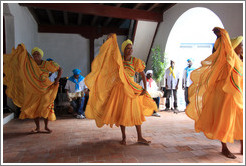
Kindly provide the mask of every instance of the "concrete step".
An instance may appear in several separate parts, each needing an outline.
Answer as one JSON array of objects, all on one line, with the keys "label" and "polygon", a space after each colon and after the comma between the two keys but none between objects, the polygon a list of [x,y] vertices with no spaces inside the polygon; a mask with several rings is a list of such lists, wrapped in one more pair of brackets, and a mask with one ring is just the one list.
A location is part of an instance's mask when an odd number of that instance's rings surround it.
[{"label": "concrete step", "polygon": [[10,120],[14,119],[14,113],[4,113],[3,116],[3,125],[4,125],[10,121]]}]

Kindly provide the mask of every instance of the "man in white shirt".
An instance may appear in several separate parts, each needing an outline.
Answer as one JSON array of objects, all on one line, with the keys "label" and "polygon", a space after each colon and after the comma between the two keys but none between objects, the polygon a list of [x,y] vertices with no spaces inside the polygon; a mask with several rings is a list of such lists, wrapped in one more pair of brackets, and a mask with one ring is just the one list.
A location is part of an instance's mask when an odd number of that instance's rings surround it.
[{"label": "man in white shirt", "polygon": [[178,107],[177,102],[177,93],[179,81],[179,73],[176,69],[175,71],[175,63],[172,59],[171,61],[171,65],[167,70],[166,68],[165,74],[166,96],[166,107],[165,111],[168,111],[170,108],[170,103],[169,99],[171,96],[172,93],[174,97],[174,109],[178,111],[177,108]]},{"label": "man in white shirt", "polygon": [[68,98],[74,111],[77,113],[76,117],[80,119],[84,119],[85,117],[84,113],[85,109],[85,94],[88,89],[87,88],[84,82],[84,78],[81,74],[80,76],[81,71],[78,69],[74,69],[73,72],[73,76],[72,76],[68,79],[65,87],[67,95]]},{"label": "man in white shirt", "polygon": [[[147,82],[146,87],[148,92],[153,99],[156,103],[158,108],[159,108],[160,98],[161,96],[162,98],[163,94],[161,91],[158,91],[158,87],[156,83],[152,78],[153,72],[152,70],[148,70],[146,73],[146,84]],[[160,117],[160,114],[157,113],[157,110],[154,110],[154,112],[152,116],[155,116]],[[140,84],[144,89],[144,84],[142,79],[140,82]]]},{"label": "man in white shirt", "polygon": [[196,69],[192,67],[193,61],[193,59],[191,58],[187,60],[188,64],[188,66],[184,69],[182,81],[182,89],[185,90],[185,97],[186,107],[189,103],[188,96],[188,87],[192,84],[192,80],[190,79],[190,75],[193,70],[194,70]]}]

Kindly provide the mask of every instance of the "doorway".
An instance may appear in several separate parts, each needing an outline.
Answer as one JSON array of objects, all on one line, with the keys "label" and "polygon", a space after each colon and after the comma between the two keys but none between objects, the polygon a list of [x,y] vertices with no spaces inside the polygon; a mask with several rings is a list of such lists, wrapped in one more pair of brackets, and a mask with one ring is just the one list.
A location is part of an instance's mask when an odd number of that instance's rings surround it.
[{"label": "doorway", "polygon": [[184,98],[184,91],[182,88],[182,82],[183,72],[187,64],[187,59],[192,58],[194,59],[193,67],[197,68],[201,65],[201,61],[210,55],[211,55],[214,42],[215,42],[216,38],[212,30],[215,27],[219,27],[224,28],[224,27],[220,19],[214,12],[209,9],[202,7],[197,7],[189,9],[185,12],[178,18],[173,27],[170,33],[168,38],[165,52],[168,59],[168,64],[170,64],[170,60],[175,60],[175,67],[179,72],[179,88],[177,93],[178,97],[178,107],[180,110],[184,110],[186,106]]}]

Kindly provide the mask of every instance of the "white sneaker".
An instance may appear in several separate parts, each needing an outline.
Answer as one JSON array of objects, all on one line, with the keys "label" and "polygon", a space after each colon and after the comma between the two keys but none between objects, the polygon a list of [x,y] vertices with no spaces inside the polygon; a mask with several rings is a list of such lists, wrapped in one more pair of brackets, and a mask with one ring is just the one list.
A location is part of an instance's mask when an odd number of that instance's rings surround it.
[{"label": "white sneaker", "polygon": [[160,114],[156,113],[153,113],[152,116],[160,117]]},{"label": "white sneaker", "polygon": [[86,118],[82,115],[77,115],[76,118],[79,119],[83,119]]}]

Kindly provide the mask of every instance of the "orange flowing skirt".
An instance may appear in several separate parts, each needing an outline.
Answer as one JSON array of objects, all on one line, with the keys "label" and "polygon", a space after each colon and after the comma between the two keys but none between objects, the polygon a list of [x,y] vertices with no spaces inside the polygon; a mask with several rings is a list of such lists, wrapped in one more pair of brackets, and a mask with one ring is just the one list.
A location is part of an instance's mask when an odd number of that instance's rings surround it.
[{"label": "orange flowing skirt", "polygon": [[157,110],[157,105],[148,93],[144,95],[139,96],[143,89],[139,84],[135,83],[133,77],[130,77],[127,72],[124,68],[121,54],[120,54],[117,42],[116,35],[113,35],[113,38],[108,39],[101,47],[99,53],[92,63],[92,70],[90,74],[85,77],[85,82],[90,91],[89,94],[89,98],[86,109],[85,114],[87,118],[91,119],[95,119],[96,125],[101,128],[104,124],[112,126],[115,124],[117,126],[123,125],[124,126],[128,126],[141,125],[145,120],[145,116],[151,116],[154,110]]},{"label": "orange flowing skirt", "polygon": [[32,119],[40,117],[47,118],[52,121],[57,119],[54,112],[54,101],[56,97],[59,84],[55,85],[49,80],[48,76],[48,72],[43,72],[39,67],[45,67],[53,71],[58,70],[59,66],[54,66],[49,62],[45,62],[43,66],[39,66],[28,53],[25,48],[24,44],[20,44],[16,49],[13,49],[11,54],[4,54],[4,62],[3,71],[5,75],[3,82],[7,87],[6,91],[6,95],[13,100],[13,102],[16,106],[21,107],[21,113],[19,117],[21,119],[27,118]]},{"label": "orange flowing skirt", "polygon": [[203,132],[208,139],[217,139],[225,143],[228,142],[232,143],[236,140],[243,140],[243,64],[232,48],[228,33],[224,29],[220,29],[222,33],[221,37],[216,40],[215,45],[216,51],[210,56],[202,62],[202,67],[193,71],[191,74],[191,79],[193,83],[188,90],[190,104],[186,107],[186,113],[191,119],[195,120],[195,132]]}]

